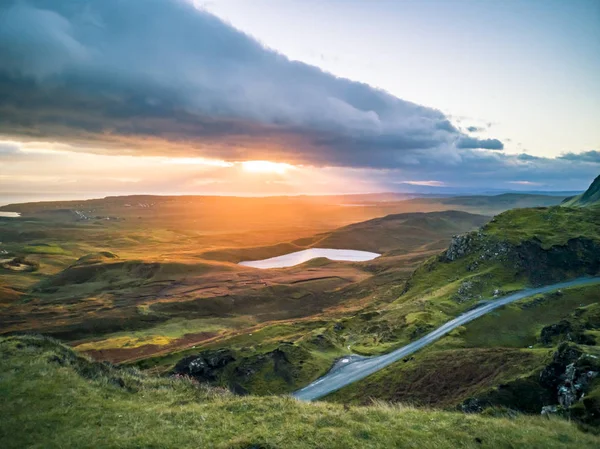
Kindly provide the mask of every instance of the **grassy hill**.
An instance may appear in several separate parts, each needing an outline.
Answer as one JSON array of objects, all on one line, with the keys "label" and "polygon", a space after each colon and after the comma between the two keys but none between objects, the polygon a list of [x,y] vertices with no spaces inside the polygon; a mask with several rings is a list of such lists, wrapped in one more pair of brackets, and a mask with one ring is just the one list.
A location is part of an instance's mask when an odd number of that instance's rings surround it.
[{"label": "grassy hill", "polygon": [[563,206],[572,207],[596,207],[600,205],[600,176],[597,176],[586,192],[583,193],[574,197],[568,198],[562,203]]},{"label": "grassy hill", "polygon": [[[101,359],[134,364],[148,372],[166,374],[174,372],[241,393],[268,395],[290,392],[323,375],[337,358],[350,353],[374,354],[388,351],[417,338],[479,302],[521,288],[599,272],[600,266],[600,215],[595,208],[556,207],[512,210],[497,216],[480,229],[451,239],[451,235],[473,229],[489,220],[484,216],[452,211],[423,214],[397,214],[295,238],[293,228],[282,229],[279,240],[258,230],[237,234],[219,233],[210,225],[201,232],[193,229],[198,214],[180,223],[155,209],[156,217],[134,218],[149,208],[141,207],[121,221],[72,221],[71,215],[46,219],[36,212],[19,223],[4,221],[6,249],[37,264],[35,272],[1,271],[0,281],[8,280],[0,292],[0,312],[7,332],[44,330],[64,338],[80,351]],[[528,309],[513,305],[456,331],[427,350],[355,385],[356,390],[340,391],[340,402],[365,403],[372,397],[438,407],[454,407],[472,399],[482,403],[520,409],[497,395],[499,385],[511,385],[510,392],[521,392],[522,380],[549,366],[565,335],[595,338],[594,329],[583,329],[591,313],[587,308],[578,319],[570,314],[597,301],[597,289],[574,295],[566,291],[561,301],[535,297]],[[271,251],[325,244],[386,252],[384,257],[362,264],[336,263],[321,259],[284,270],[254,270],[234,265],[237,257],[249,258],[259,249],[260,258],[274,256]],[[336,406],[310,406],[279,398],[217,396],[252,411],[255,403],[267,403],[274,408],[293,406],[296,419],[318,410],[344,415],[347,411]],[[170,408],[162,413],[155,402],[143,403],[163,415],[184,419],[188,412],[165,396]],[[391,437],[369,436],[373,447],[404,443],[399,434]],[[257,441],[267,447],[291,447],[283,437],[273,442],[260,437],[238,447],[251,447]],[[549,343],[541,343],[542,328],[557,325],[558,332]],[[124,408],[133,411],[138,392],[116,390],[128,396]],[[356,439],[350,429],[336,430],[350,441]],[[562,319],[570,322],[570,330],[560,333]],[[207,260],[209,251],[222,255],[221,260]],[[137,440],[132,445],[151,445],[147,440]],[[592,347],[589,339],[575,344]],[[272,429],[264,420],[257,424]],[[423,379],[437,386],[431,389]],[[449,242],[448,250],[438,253]]]},{"label": "grassy hill", "polygon": [[497,195],[479,195],[457,196],[442,198],[418,198],[406,201],[405,203],[420,204],[422,208],[428,205],[434,205],[448,209],[452,209],[478,213],[488,215],[494,215],[512,209],[519,208],[548,207],[558,205],[565,199],[565,196],[555,195],[532,194],[520,193],[505,193]]},{"label": "grassy hill", "polygon": [[[2,243],[8,262],[0,264],[0,313],[3,323],[0,333],[39,332],[59,338],[100,359],[118,362],[132,361],[201,346],[208,349],[243,332],[261,335],[261,329],[279,323],[290,328],[289,321],[309,318],[317,323],[310,329],[323,327],[319,322],[363,308],[366,302],[393,296],[418,263],[445,246],[454,233],[470,230],[487,221],[487,217],[461,212],[437,212],[429,214],[398,214],[324,233],[315,232],[305,237],[296,231],[298,222],[270,231],[240,229],[238,234],[216,231],[212,219],[202,220],[203,214],[225,214],[210,197],[121,197],[80,202],[42,203],[21,206],[25,218],[0,220]],[[360,249],[361,245],[373,245],[382,252],[391,249],[386,256],[368,263],[341,263],[320,259],[283,270],[258,270],[236,265],[239,260],[263,258],[304,248],[323,241],[346,248]],[[275,209],[261,218],[264,226],[275,213],[280,221],[290,214],[291,204],[279,207],[280,199],[229,199],[224,202],[239,206],[233,216],[263,203]],[[308,215],[316,213],[315,208],[330,208],[311,199],[295,199]],[[302,370],[314,377],[326,369],[334,355],[319,356],[318,371]],[[277,347],[267,343],[250,358],[267,356]],[[340,210],[349,211],[348,217],[373,213],[340,206]],[[268,383],[253,391],[270,392],[283,390]],[[296,341],[295,330],[278,335],[284,341]],[[270,244],[277,235],[285,243]],[[312,354],[316,349],[309,344],[307,351]],[[190,211],[190,205],[203,208]],[[291,382],[286,391],[298,385]],[[118,219],[103,220],[102,215]],[[308,379],[301,374],[298,382]]]},{"label": "grassy hill", "polygon": [[445,247],[453,235],[475,229],[489,221],[489,217],[482,215],[450,210],[437,212],[393,214],[345,226],[326,232],[276,245],[260,247],[230,248],[206,252],[201,255],[207,259],[236,263],[246,260],[259,260],[313,247],[353,249],[383,253],[391,252],[400,253],[408,253],[424,249],[440,249]]},{"label": "grassy hill", "polygon": [[[569,376],[595,379],[600,369],[596,361],[600,354],[597,344],[600,331],[599,285],[542,295],[507,306],[462,327],[430,347],[330,396],[329,400],[345,403],[369,403],[373,398],[440,407],[460,407],[480,411],[491,404],[530,413],[539,413],[543,406],[560,403],[557,385]],[[369,354],[389,350],[415,339],[482,301],[528,286],[541,285],[584,275],[597,275],[600,271],[600,215],[597,208],[550,207],[512,210],[497,216],[479,230],[455,237],[447,250],[420,266],[407,282],[403,293],[391,303],[345,321],[353,351]],[[557,410],[592,426],[600,426],[600,381],[586,382],[585,398]],[[556,379],[549,383],[548,375]]]},{"label": "grassy hill", "polygon": [[[312,323],[294,321],[266,328],[249,336],[241,335],[199,349],[191,349],[139,362],[139,367],[168,371],[173,369],[192,374],[200,380],[231,388],[237,391],[264,394],[292,391],[323,374],[337,358],[349,353],[376,354],[389,351],[416,339],[459,314],[475,306],[481,301],[532,285],[547,284],[587,274],[596,274],[600,269],[600,216],[594,210],[553,207],[546,209],[524,209],[505,212],[480,229],[454,238],[449,248],[421,265],[404,284],[396,282],[396,289],[390,289],[386,300],[376,299],[388,286],[370,283],[371,299],[358,310],[343,312]],[[503,367],[512,360],[527,360],[513,373],[517,378],[530,370],[542,367],[542,358],[512,350],[495,352],[487,366],[494,377],[482,372],[481,382],[458,375],[454,385],[463,393],[447,399],[446,404],[459,402],[475,392],[474,387],[485,388],[513,379],[509,371],[503,373]],[[390,398],[379,387],[386,391],[391,382],[380,382],[373,376],[375,386],[371,389],[356,387],[361,393],[372,392],[374,397]],[[536,334],[511,334],[519,350],[536,343]],[[592,293],[585,301],[575,296],[563,309],[555,301],[549,309],[557,311],[572,310],[594,297]],[[462,362],[455,366],[484,366],[479,362],[473,365],[470,352],[458,352],[451,355]],[[208,370],[194,373],[189,367],[212,359],[217,361]],[[488,337],[504,348],[503,331],[499,329]],[[537,325],[552,324],[556,316],[548,311],[548,322],[539,317]],[[481,344],[481,358],[486,357],[493,346]],[[510,327],[513,314],[500,323]],[[522,314],[532,322],[536,323],[534,315]],[[431,365],[445,366],[438,358]],[[465,343],[454,347],[461,350],[469,345]],[[419,395],[422,389],[417,387],[414,394]],[[444,404],[441,395],[437,405]],[[487,334],[482,328],[480,338]]]},{"label": "grassy hill", "polygon": [[403,293],[395,300],[374,310],[369,314],[349,319],[345,325],[349,330],[353,350],[365,353],[377,353],[391,349],[413,340],[475,305],[481,300],[504,294],[531,285],[543,285],[587,274],[596,274],[600,269],[600,215],[594,209],[552,207],[548,208],[512,210],[499,215],[479,230],[455,237],[446,251],[429,259],[417,269],[406,283]]},{"label": "grassy hill", "polygon": [[395,214],[346,226],[327,233],[317,235],[311,246],[317,246],[331,248],[346,247],[350,248],[383,253],[396,250],[408,252],[424,246],[435,246],[441,241],[445,242],[453,235],[477,228],[489,221],[490,217],[458,211],[443,211],[439,212]]},{"label": "grassy hill", "polygon": [[222,390],[204,387],[184,378],[156,378],[132,370],[91,362],[52,340],[39,337],[1,337],[0,392],[0,441],[3,448],[41,447],[48,448],[154,448],[171,447],[186,448],[209,447],[228,449],[277,448],[368,448],[410,447],[443,449],[462,448],[594,448],[600,444],[599,437],[579,431],[575,425],[563,420],[518,415],[501,417],[472,415],[381,404],[367,407],[301,403],[288,397],[272,397],[234,396]]}]

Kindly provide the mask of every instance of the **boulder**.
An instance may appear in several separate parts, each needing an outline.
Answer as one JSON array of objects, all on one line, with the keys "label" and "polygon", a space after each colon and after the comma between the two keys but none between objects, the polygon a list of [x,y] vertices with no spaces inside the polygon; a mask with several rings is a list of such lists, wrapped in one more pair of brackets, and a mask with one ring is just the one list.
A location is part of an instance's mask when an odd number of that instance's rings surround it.
[{"label": "boulder", "polygon": [[217,380],[219,372],[227,365],[235,360],[232,351],[224,349],[206,351],[200,354],[187,357],[179,361],[176,365],[174,370],[174,374],[187,375],[201,382],[212,382]]}]

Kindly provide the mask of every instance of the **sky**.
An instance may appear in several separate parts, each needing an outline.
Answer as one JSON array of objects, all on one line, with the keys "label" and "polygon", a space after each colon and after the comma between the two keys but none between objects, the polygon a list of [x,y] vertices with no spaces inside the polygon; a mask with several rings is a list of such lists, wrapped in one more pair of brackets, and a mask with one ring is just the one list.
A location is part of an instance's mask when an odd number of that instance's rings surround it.
[{"label": "sky", "polygon": [[97,196],[128,193],[269,195],[420,191],[468,192],[522,190],[583,190],[600,171],[600,4],[597,0],[485,2],[481,1],[151,0],[4,0],[0,5],[0,198],[37,192],[53,195]]}]

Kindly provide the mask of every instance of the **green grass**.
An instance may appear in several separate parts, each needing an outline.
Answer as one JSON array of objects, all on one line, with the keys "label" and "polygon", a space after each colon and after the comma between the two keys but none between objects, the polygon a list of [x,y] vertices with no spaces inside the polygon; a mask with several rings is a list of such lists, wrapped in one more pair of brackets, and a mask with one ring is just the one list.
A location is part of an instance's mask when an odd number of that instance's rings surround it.
[{"label": "green grass", "polygon": [[99,364],[93,364],[51,341],[37,337],[1,338],[0,395],[3,404],[0,410],[0,439],[3,448],[192,448],[205,447],[229,449],[268,448],[379,448],[402,447],[447,449],[454,448],[596,448],[600,443],[600,438],[579,431],[573,424],[559,419],[548,420],[537,417],[496,418],[384,405],[345,408],[338,405],[301,403],[286,397],[237,397],[219,390],[202,387],[185,380],[162,379],[144,375],[129,369],[125,370]]},{"label": "green grass", "polygon": [[497,237],[514,244],[519,244],[526,240],[536,239],[540,241],[543,248],[547,249],[555,245],[564,245],[570,238],[584,236],[600,242],[600,235],[597,230],[600,225],[600,215],[597,210],[582,208],[549,207],[544,209],[539,208],[510,210],[497,216],[487,225],[483,227],[483,231],[491,236]]},{"label": "green grass", "polygon": [[79,351],[83,351],[95,349],[119,348],[128,347],[136,347],[147,344],[153,344],[164,345],[169,343],[188,334],[204,332],[217,332],[230,329],[249,327],[255,323],[251,316],[241,316],[243,317],[231,318],[185,319],[181,318],[172,319],[151,328],[119,332],[105,335],[101,338],[80,344],[75,348]]},{"label": "green grass", "polygon": [[329,395],[326,400],[339,403],[368,404],[374,399],[439,407],[453,407],[470,397],[502,383],[508,382],[541,367],[548,356],[548,350],[535,351],[498,348],[450,349],[444,350],[435,345],[412,356],[398,362],[362,380]]},{"label": "green grass", "polygon": [[[292,392],[316,379],[327,372],[336,359],[347,354],[347,350],[330,330],[328,323],[320,321],[299,322],[269,325],[249,333],[248,332],[199,347],[143,359],[133,363],[137,367],[159,373],[164,373],[172,371],[176,363],[188,356],[196,356],[218,349],[227,349],[233,356],[234,360],[218,372],[218,378],[212,384],[228,388],[243,389],[256,395],[282,394]],[[280,360],[276,363],[273,356],[276,351],[284,354],[284,360]],[[252,373],[249,377],[246,372]]]},{"label": "green grass", "polygon": [[454,337],[453,344],[465,347],[506,347],[523,348],[538,343],[539,333],[543,327],[557,322],[571,314],[579,307],[597,303],[600,296],[600,285],[592,285],[592,286],[564,289],[560,295],[553,293],[541,295],[511,304],[482,317],[468,324],[464,331]]},{"label": "green grass", "polygon": [[55,244],[29,244],[22,247],[22,252],[29,254],[34,254],[57,255],[71,255],[71,253],[60,246]]}]

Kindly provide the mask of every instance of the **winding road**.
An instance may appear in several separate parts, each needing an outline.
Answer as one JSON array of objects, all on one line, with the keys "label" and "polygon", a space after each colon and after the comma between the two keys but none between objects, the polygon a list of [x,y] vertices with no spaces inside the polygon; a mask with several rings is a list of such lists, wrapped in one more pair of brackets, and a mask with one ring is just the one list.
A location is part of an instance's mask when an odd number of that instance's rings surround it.
[{"label": "winding road", "polygon": [[496,299],[486,304],[462,314],[421,338],[403,347],[386,354],[374,357],[350,356],[337,362],[328,373],[305,387],[293,393],[293,397],[301,400],[310,401],[318,399],[366,377],[413,353],[437,340],[454,329],[507,304],[538,294],[545,293],[560,289],[600,283],[600,277],[587,277],[541,287],[526,289],[502,298]]}]

